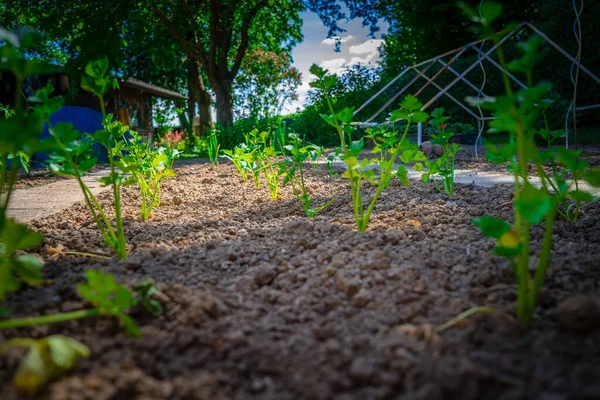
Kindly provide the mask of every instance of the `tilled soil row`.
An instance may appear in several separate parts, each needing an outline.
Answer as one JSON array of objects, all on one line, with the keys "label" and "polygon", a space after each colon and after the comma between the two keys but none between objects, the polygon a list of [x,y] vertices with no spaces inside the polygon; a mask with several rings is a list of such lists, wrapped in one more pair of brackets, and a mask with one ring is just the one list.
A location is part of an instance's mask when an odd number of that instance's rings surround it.
[{"label": "tilled soil row", "polygon": [[[86,307],[74,291],[87,268],[108,271],[130,286],[151,278],[162,289],[163,316],[155,318],[138,309],[132,314],[142,325],[142,339],[127,338],[116,319],[96,318],[34,328],[0,331],[0,341],[19,336],[68,335],[90,346],[92,357],[79,361],[75,370],[31,398],[48,399],[336,399],[594,399],[600,397],[600,314],[597,297],[599,290],[600,205],[585,205],[585,216],[575,223],[556,222],[552,262],[532,328],[526,329],[515,320],[516,287],[510,267],[505,260],[489,253],[494,241],[483,238],[470,219],[486,214],[511,219],[511,209],[495,207],[511,200],[511,187],[481,188],[460,184],[453,199],[418,181],[406,188],[394,182],[383,194],[366,233],[356,233],[346,179],[327,176],[325,171],[307,168],[308,184],[318,205],[336,196],[335,204],[311,220],[304,217],[289,188],[282,189],[282,199],[272,202],[264,184],[258,191],[251,182],[242,183],[230,164],[214,168],[194,164],[178,168],[176,180],[163,184],[162,203],[148,223],[139,222],[137,188],[125,187],[123,195],[126,233],[132,248],[128,260],[97,261],[52,253],[55,248],[99,253],[107,252],[84,206],[80,204],[58,215],[32,222],[32,227],[46,234],[46,244],[38,253],[46,259],[44,287],[27,288],[9,297],[8,304],[16,316],[48,314]],[[29,398],[15,391],[10,381],[22,353],[15,351],[0,357],[0,398],[10,400]],[[441,333],[434,328],[472,307],[483,305],[497,309],[495,314],[479,314]],[[533,260],[540,250],[543,227],[533,227]],[[111,202],[110,192],[99,196],[105,205]],[[365,185],[366,199],[375,191]]]}]

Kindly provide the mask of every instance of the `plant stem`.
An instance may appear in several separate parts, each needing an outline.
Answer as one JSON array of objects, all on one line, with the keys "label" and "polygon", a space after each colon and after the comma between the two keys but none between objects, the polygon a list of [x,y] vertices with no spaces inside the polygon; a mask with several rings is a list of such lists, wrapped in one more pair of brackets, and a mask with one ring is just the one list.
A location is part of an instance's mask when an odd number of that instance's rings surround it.
[{"label": "plant stem", "polygon": [[65,252],[62,254],[69,255],[76,255],[95,258],[106,260],[110,260],[110,257],[106,256],[89,253],[73,251],[67,251],[69,252]]},{"label": "plant stem", "polygon": [[487,312],[488,313],[494,313],[497,311],[491,307],[481,306],[479,307],[475,307],[465,311],[454,318],[443,324],[438,326],[435,330],[439,333],[452,327],[461,321],[477,313]]},{"label": "plant stem", "polygon": [[17,328],[29,327],[46,324],[50,324],[62,322],[94,316],[101,314],[99,309],[88,309],[86,310],[81,310],[70,312],[44,316],[20,318],[0,321],[0,329]]},{"label": "plant stem", "polygon": [[537,266],[533,283],[529,295],[530,295],[529,302],[531,306],[530,315],[532,315],[534,310],[538,294],[543,284],[550,258],[552,245],[552,239],[554,224],[556,213],[556,205],[553,210],[549,214],[546,219],[545,233],[542,246],[540,258]]}]

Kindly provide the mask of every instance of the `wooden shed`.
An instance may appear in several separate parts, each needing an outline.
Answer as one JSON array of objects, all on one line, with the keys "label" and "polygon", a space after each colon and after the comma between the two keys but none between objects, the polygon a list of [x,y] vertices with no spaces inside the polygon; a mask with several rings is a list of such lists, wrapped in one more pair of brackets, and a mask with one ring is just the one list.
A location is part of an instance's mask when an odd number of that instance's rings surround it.
[{"label": "wooden shed", "polygon": [[[152,98],[157,97],[178,102],[186,101],[187,97],[177,92],[166,89],[131,78],[126,80],[119,80],[119,88],[111,90],[104,96],[106,113],[111,113],[119,120],[150,140],[153,140]],[[25,99],[33,94],[38,89],[51,82],[55,88],[54,95],[65,95],[69,90],[69,80],[65,72],[41,77],[37,76],[27,80],[22,89],[22,93]],[[14,101],[14,80],[7,72],[0,74],[0,103],[11,106]],[[100,111],[100,105],[98,99],[90,92],[80,89],[68,105],[85,107]]]}]

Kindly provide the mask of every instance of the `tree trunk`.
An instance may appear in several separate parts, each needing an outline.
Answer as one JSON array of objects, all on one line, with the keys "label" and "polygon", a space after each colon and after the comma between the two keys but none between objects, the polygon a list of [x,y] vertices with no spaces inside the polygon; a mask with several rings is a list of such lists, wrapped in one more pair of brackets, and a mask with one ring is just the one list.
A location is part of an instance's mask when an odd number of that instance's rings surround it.
[{"label": "tree trunk", "polygon": [[211,98],[205,87],[202,77],[199,63],[197,61],[189,60],[188,65],[189,78],[188,83],[188,114],[191,122],[194,120],[195,114],[195,104],[198,104],[199,130],[198,134],[201,136],[205,136],[212,127],[212,123],[210,107],[212,102]]},{"label": "tree trunk", "polygon": [[233,126],[233,105],[232,86],[232,82],[228,80],[224,80],[213,86],[216,95],[217,117],[218,124],[224,127],[229,127]]}]

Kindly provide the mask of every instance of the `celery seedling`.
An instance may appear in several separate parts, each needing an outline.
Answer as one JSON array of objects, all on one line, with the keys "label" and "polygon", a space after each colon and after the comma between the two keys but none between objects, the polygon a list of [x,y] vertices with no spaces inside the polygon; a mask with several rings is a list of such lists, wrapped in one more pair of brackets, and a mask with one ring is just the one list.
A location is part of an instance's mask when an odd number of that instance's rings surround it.
[{"label": "celery seedling", "polygon": [[[112,121],[112,115],[105,115],[103,95],[116,84],[116,80],[107,76],[108,62],[104,59],[87,64],[85,71],[88,76],[82,77],[82,88],[91,91],[99,98],[102,111],[104,116],[103,123],[104,129],[82,138],[81,133],[73,129],[72,124],[68,123],[59,123],[52,127],[48,117],[61,106],[63,100],[59,98],[50,98],[51,88],[37,92],[44,106],[44,119],[49,126],[49,130],[56,142],[57,151],[49,158],[49,166],[52,172],[59,175],[76,178],[84,195],[85,202],[92,214],[93,218],[101,233],[105,243],[113,249],[118,258],[123,259],[127,258],[127,250],[121,214],[120,195],[122,185],[132,183],[130,179],[125,179],[124,174],[128,172],[123,166],[118,164],[117,159],[120,155],[124,145],[116,142],[130,129],[118,121]],[[106,213],[96,198],[80,177],[96,165],[97,159],[92,156],[91,150],[92,142],[96,142],[106,149],[109,161],[110,171],[109,175],[99,180],[106,185],[112,185],[115,216],[115,228],[110,222]]]},{"label": "celery seedling", "polygon": [[[553,101],[545,99],[537,106],[542,113],[545,127],[536,132],[546,143],[549,149],[540,152],[542,159],[551,164],[551,174],[544,174],[541,178],[546,180],[548,184],[552,189],[562,207],[562,211],[560,208],[556,211],[564,218],[571,221],[576,221],[580,215],[580,206],[581,202],[590,202],[594,200],[594,196],[589,193],[579,190],[579,183],[583,178],[584,171],[589,167],[589,162],[581,160],[581,150],[568,150],[563,148],[555,149],[553,146],[555,141],[565,136],[564,130],[550,130],[546,112]],[[571,176],[571,185],[567,180],[569,173]],[[575,202],[569,204],[569,199]],[[561,170],[558,166],[562,166]]]},{"label": "celery seedling", "polygon": [[[380,195],[389,184],[393,177],[397,176],[403,184],[408,185],[408,172],[404,165],[400,165],[395,171],[395,161],[399,157],[404,164],[415,161],[425,161],[425,156],[419,151],[416,146],[405,139],[412,122],[425,122],[430,117],[427,113],[420,111],[422,104],[412,95],[406,96],[401,104],[401,108],[391,113],[389,123],[394,124],[400,121],[407,121],[402,137],[398,139],[396,129],[389,130],[385,127],[375,130],[368,130],[376,145],[373,151],[380,154],[380,158],[372,160],[366,159],[359,160],[360,153],[364,146],[363,139],[352,141],[352,134],[356,129],[351,124],[353,117],[353,108],[347,108],[335,113],[329,92],[336,83],[338,78],[313,63],[309,71],[319,78],[310,83],[311,87],[321,90],[324,94],[331,113],[330,115],[322,115],[323,119],[335,128],[339,136],[344,159],[347,169],[343,176],[349,179],[353,209],[358,231],[362,232],[366,231],[370,216]],[[367,208],[365,210],[361,189],[362,180],[377,185],[377,189]],[[371,168],[370,164],[378,164],[378,173]]]},{"label": "celery seedling", "polygon": [[261,166],[260,168],[263,172],[269,188],[272,200],[277,200],[278,196],[279,182],[279,174],[278,170],[273,162],[273,158],[277,156],[278,154],[275,148],[272,136],[269,132],[264,131],[260,133],[260,148],[256,150],[257,157],[260,162]]},{"label": "celery seedling", "polygon": [[114,277],[101,271],[87,270],[86,275],[87,283],[77,285],[77,290],[80,296],[91,303],[94,308],[49,315],[33,317],[17,318],[5,320],[0,320],[0,329],[31,327],[33,326],[56,323],[102,315],[110,315],[116,317],[123,323],[126,334],[132,336],[140,336],[141,332],[139,326],[129,315],[125,314],[127,310],[139,304],[148,308],[150,312],[156,314],[161,308],[148,298],[157,292],[145,283],[139,287],[137,296],[125,286],[116,282]]},{"label": "celery seedling", "polygon": [[29,352],[21,361],[13,379],[16,387],[20,390],[31,392],[36,392],[49,382],[58,378],[74,367],[77,359],[82,357],[87,358],[90,354],[89,348],[74,339],[61,335],[53,335],[42,339],[16,338],[6,341],[0,345],[0,354],[12,348],[24,347],[29,348]]},{"label": "celery seedling", "polygon": [[232,150],[222,150],[223,157],[231,160],[242,179],[245,183],[247,181],[249,172],[251,171],[250,163],[252,162],[250,152],[248,147],[245,143],[241,143]]},{"label": "celery seedling", "polygon": [[[495,253],[507,258],[514,271],[518,287],[517,300],[517,318],[528,326],[532,321],[538,296],[544,281],[551,254],[554,223],[557,212],[557,198],[550,193],[548,186],[549,181],[543,167],[544,157],[535,146],[534,138],[536,133],[535,124],[540,112],[539,104],[551,88],[549,84],[533,85],[533,71],[542,41],[539,37],[534,37],[527,42],[519,44],[524,56],[507,64],[502,47],[497,48],[500,63],[505,69],[525,76],[528,88],[514,92],[507,73],[503,73],[503,81],[506,95],[491,99],[484,99],[481,106],[494,112],[496,119],[490,122],[490,132],[509,132],[511,142],[499,149],[493,146],[488,146],[487,157],[497,161],[508,161],[514,177],[514,224],[494,217],[486,216],[473,221],[481,230],[484,236],[496,239]],[[474,21],[482,22],[483,28],[483,37],[492,39],[497,43],[506,31],[513,30],[514,26],[507,27],[504,32],[496,33],[492,25],[502,13],[502,5],[488,1],[482,4],[481,14],[463,4],[464,8]],[[531,227],[545,221],[544,235],[541,249],[533,277],[530,271]],[[528,167],[531,161],[541,180],[541,188],[535,187],[530,179]],[[595,173],[582,174],[588,180],[593,184]],[[578,156],[574,153],[568,153],[575,161]]]},{"label": "celery seedling", "polygon": [[156,150],[151,148],[136,131],[129,131],[129,137],[125,136],[122,137],[123,151],[117,152],[120,164],[125,170],[129,171],[137,183],[140,190],[141,198],[141,216],[143,220],[148,220],[154,208],[160,204],[160,185],[161,181],[169,177],[175,176],[174,171],[169,168],[170,160],[163,148]]},{"label": "celery seedling", "polygon": [[[455,135],[449,128],[446,122],[451,117],[443,115],[444,108],[438,108],[433,111],[432,116],[431,125],[436,127],[438,133],[430,135],[432,138],[431,143],[440,145],[443,151],[443,155],[436,160],[427,160],[426,165],[429,171],[422,175],[423,182],[428,182],[432,176],[439,175],[442,181],[444,189],[448,196],[453,196],[454,190],[455,162],[455,157],[460,148],[456,143],[450,143],[450,139]],[[433,179],[434,183],[439,191],[442,191],[435,180]]]},{"label": "celery seedling", "polygon": [[206,143],[209,160],[212,167],[218,165],[218,158],[220,146],[218,142],[217,132],[216,128],[209,131],[208,137]]},{"label": "celery seedling", "polygon": [[306,187],[304,177],[303,163],[309,159],[314,159],[320,155],[322,151],[320,147],[310,144],[302,146],[302,142],[298,135],[294,133],[290,133],[288,137],[291,142],[283,147],[291,154],[291,157],[280,163],[280,175],[285,175],[283,185],[290,183],[294,194],[307,217],[311,218],[332,204],[335,199],[335,197],[323,205],[313,208],[311,204],[311,196]]}]

